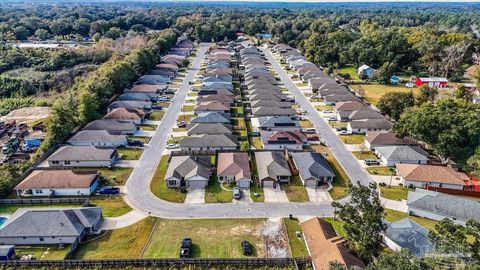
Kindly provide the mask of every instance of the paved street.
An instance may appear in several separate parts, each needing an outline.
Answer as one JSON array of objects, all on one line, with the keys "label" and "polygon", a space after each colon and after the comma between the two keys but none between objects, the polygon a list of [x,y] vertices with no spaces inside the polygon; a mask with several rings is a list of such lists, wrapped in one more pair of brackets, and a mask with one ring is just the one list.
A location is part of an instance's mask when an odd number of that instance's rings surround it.
[{"label": "paved street", "polygon": [[315,109],[294,83],[287,73],[276,60],[268,49],[262,48],[268,61],[271,63],[273,68],[294,97],[296,101],[307,113],[314,126],[324,139],[334,155],[349,177],[354,185],[358,182],[364,185],[366,185],[372,180],[367,171],[358,164],[357,160],[350,151],[349,151],[330,127],[319,115]]}]

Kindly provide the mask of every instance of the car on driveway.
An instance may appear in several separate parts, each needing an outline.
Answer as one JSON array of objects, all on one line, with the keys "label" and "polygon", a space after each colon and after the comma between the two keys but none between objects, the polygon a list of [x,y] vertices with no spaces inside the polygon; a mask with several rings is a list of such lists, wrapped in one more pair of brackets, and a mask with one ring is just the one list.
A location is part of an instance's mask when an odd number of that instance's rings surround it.
[{"label": "car on driveway", "polygon": [[348,129],[345,127],[340,127],[336,128],[337,133],[338,132],[341,131],[345,131]]},{"label": "car on driveway", "polygon": [[190,238],[185,238],[181,241],[180,254],[180,258],[186,258],[190,257],[190,251],[192,243],[192,239]]},{"label": "car on driveway", "polygon": [[243,240],[241,243],[241,247],[242,249],[243,255],[248,256],[252,255],[252,252],[250,244],[247,240]]},{"label": "car on driveway", "polygon": [[328,121],[337,121],[337,117],[336,116],[333,116],[329,117]]},{"label": "car on driveway", "polygon": [[333,113],[333,110],[326,109],[322,111],[324,112],[322,113]]},{"label": "car on driveway", "polygon": [[368,159],[364,160],[364,163],[369,166],[374,165],[380,165],[380,161],[375,159]]},{"label": "car on driveway", "polygon": [[179,128],[185,128],[187,126],[187,122],[183,120],[179,122],[178,121],[177,126]]},{"label": "car on driveway", "polygon": [[159,98],[158,96],[158,101],[169,101],[169,98],[166,96],[160,96]]},{"label": "car on driveway", "polygon": [[239,200],[241,197],[241,191],[239,187],[234,187],[233,190],[233,198]]},{"label": "car on driveway", "polygon": [[179,145],[177,144],[167,144],[166,149],[178,149],[179,147]]},{"label": "car on driveway", "polygon": [[346,130],[342,130],[337,133],[340,135],[350,135],[353,133],[351,132]]}]

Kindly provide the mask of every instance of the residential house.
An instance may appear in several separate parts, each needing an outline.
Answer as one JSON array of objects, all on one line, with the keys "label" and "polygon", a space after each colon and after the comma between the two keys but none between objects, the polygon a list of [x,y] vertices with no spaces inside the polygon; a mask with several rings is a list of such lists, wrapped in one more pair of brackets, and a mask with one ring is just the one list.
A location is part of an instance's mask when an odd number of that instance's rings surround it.
[{"label": "residential house", "polygon": [[287,108],[287,109],[292,107],[292,103],[288,102],[280,102],[273,100],[255,100],[256,101],[252,101],[250,104],[252,108],[259,107],[270,107]]},{"label": "residential house", "polygon": [[0,230],[0,245],[47,245],[70,244],[75,245],[82,241],[85,236],[94,234],[99,230],[103,220],[101,207],[86,207],[84,208],[60,209],[45,209],[21,208],[14,213],[3,226]]},{"label": "residential house", "polygon": [[129,143],[126,135],[116,135],[108,133],[106,130],[83,130],[78,132],[72,137],[68,141],[68,143],[74,146],[91,146],[110,147],[114,148],[120,146],[125,146]]},{"label": "residential house", "polygon": [[177,65],[173,64],[160,63],[162,64],[158,64],[153,68],[161,70],[168,70],[173,72],[176,73],[178,72],[179,68]]},{"label": "residential house", "polygon": [[372,150],[376,148],[377,147],[389,146],[402,145],[416,145],[416,142],[408,138],[405,138],[401,139],[397,137],[396,136],[393,132],[389,131],[367,131],[366,134],[364,144],[368,149]]},{"label": "residential house", "polygon": [[88,196],[94,193],[99,184],[99,177],[97,173],[67,170],[34,170],[22,181],[14,188],[18,196],[48,196],[52,195],[57,196]]},{"label": "residential house", "polygon": [[251,109],[253,117],[277,116],[281,116],[294,117],[296,114],[296,110],[291,108],[268,107],[267,107],[256,107]]},{"label": "residential house", "polygon": [[382,164],[386,166],[394,166],[399,163],[416,164],[426,164],[429,160],[427,152],[416,146],[402,145],[395,145],[393,146],[384,146],[375,148],[375,152],[379,158]]},{"label": "residential house", "polygon": [[269,131],[278,131],[282,130],[287,131],[300,131],[300,125],[298,121],[293,121],[290,117],[286,116],[268,116],[264,117],[252,118],[251,119],[252,128],[254,132],[259,132],[260,130]]},{"label": "residential house", "polygon": [[52,154],[47,160],[49,167],[110,167],[116,162],[118,158],[118,154],[116,150],[112,148],[98,148],[94,146],[62,146]]},{"label": "residential house", "polygon": [[164,84],[169,84],[171,79],[169,77],[160,75],[144,75],[138,79],[135,83],[136,84],[149,84],[153,85]]},{"label": "residential house", "polygon": [[246,152],[237,152],[235,153],[219,153],[217,160],[218,160],[217,171],[218,180],[222,182],[229,183],[236,183],[237,186],[241,188],[249,188],[252,181],[251,173],[250,168],[249,157]]},{"label": "residential house", "polygon": [[331,105],[335,106],[338,102],[357,101],[361,100],[353,94],[347,91],[345,91],[345,94],[333,94],[326,96],[323,97],[326,106],[327,105]]},{"label": "residential house", "polygon": [[117,108],[136,109],[140,109],[148,111],[152,109],[152,102],[146,101],[115,101],[107,106],[107,112],[111,112],[113,110]]},{"label": "residential house", "polygon": [[137,125],[141,124],[145,119],[146,114],[143,110],[139,109],[117,108],[111,111],[101,119],[118,120],[125,121],[129,121]]},{"label": "residential house", "polygon": [[217,101],[215,102],[219,102],[227,106],[233,104],[235,101],[235,97],[231,95],[221,94],[214,94],[212,95],[206,95],[198,96],[197,98],[197,102],[199,103]]},{"label": "residential house", "polygon": [[192,135],[187,137],[180,141],[180,147],[182,150],[195,151],[202,151],[209,150],[207,151],[230,150],[236,150],[238,146],[238,140],[233,135],[225,134],[203,134],[199,135]]},{"label": "residential house", "polygon": [[131,89],[126,92],[133,93],[149,93],[154,94],[163,92],[167,87],[166,84],[150,85],[152,84],[134,84]]},{"label": "residential house", "polygon": [[203,79],[202,81],[202,85],[207,86],[214,84],[232,84],[232,79],[233,79],[231,75],[218,75],[218,74],[216,75],[208,76]]},{"label": "residential house", "polygon": [[89,123],[81,130],[105,130],[111,134],[124,135],[133,135],[137,129],[137,125],[127,120],[105,119],[99,119],[101,120],[96,120]]},{"label": "residential house", "polygon": [[273,150],[285,149],[294,150],[302,150],[303,146],[306,142],[307,138],[302,132],[298,131],[286,131],[280,130],[282,131],[261,131],[261,137],[264,149]]},{"label": "residential house", "polygon": [[294,166],[298,172],[304,186],[312,188],[319,188],[329,184],[334,180],[335,175],[328,162],[323,156],[324,155],[314,152],[291,152],[290,155],[292,159]]},{"label": "residential house", "polygon": [[210,169],[211,169],[209,156],[172,156],[170,161],[165,175],[165,179],[167,187],[176,188],[185,187],[193,189],[204,188],[208,185],[208,181],[210,176]]},{"label": "residential house", "polygon": [[117,100],[124,101],[130,100],[133,101],[149,101],[153,102],[157,101],[158,97],[158,94],[156,93],[140,93],[128,92],[121,95],[117,98]]},{"label": "residential house", "polygon": [[365,133],[369,131],[390,131],[393,127],[393,125],[389,120],[385,119],[361,119],[363,120],[358,120],[352,121],[347,124],[347,131],[354,133]]},{"label": "residential house", "polygon": [[393,222],[383,221],[387,224],[387,229],[381,233],[384,244],[394,251],[399,252],[403,249],[407,249],[415,256],[421,258],[434,250],[434,246],[429,237],[429,230],[408,218],[406,218]]},{"label": "residential house", "polygon": [[187,134],[190,135],[211,134],[232,134],[232,129],[231,125],[228,125],[220,123],[192,123],[187,126]]},{"label": "residential house", "polygon": [[209,112],[207,113],[200,113],[194,118],[189,122],[192,123],[222,123],[226,124],[230,123],[230,114],[221,113],[215,112]]},{"label": "residential house", "polygon": [[364,64],[365,65],[360,66],[357,70],[357,74],[360,78],[364,79],[364,78],[368,79],[372,79],[374,77],[375,73],[375,69],[374,69],[369,66]]},{"label": "residential house", "polygon": [[149,75],[159,75],[167,77],[171,79],[173,79],[175,77],[175,73],[172,71],[164,69],[152,69],[146,74]]},{"label": "residential house", "polygon": [[195,114],[210,112],[213,112],[226,113],[230,112],[230,105],[228,104],[226,105],[220,102],[216,101],[208,101],[204,102],[201,102],[197,103],[194,109]]},{"label": "residential house", "polygon": [[259,180],[263,188],[264,187],[271,187],[276,188],[278,184],[289,183],[290,179],[292,175],[285,157],[285,153],[281,151],[264,151],[260,152],[255,152],[255,160],[258,173]]},{"label": "residential house", "polygon": [[470,179],[465,173],[459,172],[449,166],[433,165],[407,164],[397,164],[396,169],[403,185],[408,187],[412,186],[420,188],[435,187],[459,190],[463,190],[466,184]]},{"label": "residential house", "polygon": [[420,87],[421,86],[426,85],[431,88],[436,87],[446,87],[448,83],[448,80],[445,78],[434,77],[430,78],[424,78],[418,77],[415,82],[416,86]]},{"label": "residential house", "polygon": [[468,220],[473,219],[480,223],[480,204],[478,201],[467,199],[463,197],[436,192],[423,189],[417,189],[414,191],[409,191],[407,199],[408,212],[412,215],[422,217],[439,221],[448,218],[457,224],[465,225]]}]

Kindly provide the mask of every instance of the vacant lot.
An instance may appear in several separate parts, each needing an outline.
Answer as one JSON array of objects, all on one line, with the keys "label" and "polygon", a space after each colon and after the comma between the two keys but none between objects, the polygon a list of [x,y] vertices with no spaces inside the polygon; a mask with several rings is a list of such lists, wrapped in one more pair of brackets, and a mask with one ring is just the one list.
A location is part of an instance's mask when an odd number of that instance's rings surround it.
[{"label": "vacant lot", "polygon": [[302,229],[298,220],[298,219],[283,218],[287,230],[289,241],[290,246],[292,254],[293,257],[302,256],[309,256],[308,252],[303,235],[301,233],[301,237],[297,237],[297,232],[302,232]]},{"label": "vacant lot", "polygon": [[147,246],[144,257],[169,257],[174,258],[178,257],[180,243],[183,238],[188,237],[192,238],[193,243],[192,256],[201,258],[216,257],[220,258],[243,257],[240,242],[245,239],[250,242],[253,248],[254,256],[264,257],[264,245],[261,233],[265,220],[261,219],[215,219],[193,220],[166,220],[160,219],[155,227],[150,241]]},{"label": "vacant lot", "polygon": [[408,191],[414,191],[414,189],[410,189],[405,187],[399,186],[390,186],[392,187],[386,186],[380,186],[380,193],[381,197],[383,197],[387,199],[395,200],[399,201],[406,200],[408,195]]},{"label": "vacant lot", "polygon": [[335,175],[334,181],[332,182],[333,188],[329,192],[330,196],[335,200],[337,200],[346,196],[347,196],[350,183],[350,181],[347,175],[341,166],[335,158],[328,147],[320,145],[313,146],[317,153],[322,153],[328,162],[333,171],[334,171]]},{"label": "vacant lot", "polygon": [[119,154],[123,160],[138,160],[142,154],[143,153],[143,149],[141,148],[130,148],[120,147],[122,148],[117,148]]},{"label": "vacant lot", "polygon": [[113,167],[111,168],[102,168],[98,169],[98,173],[105,179],[108,185],[123,185],[126,181],[133,170],[133,168]]},{"label": "vacant lot", "polygon": [[363,84],[361,85],[352,85],[351,87],[360,94],[363,93],[363,97],[369,102],[375,105],[377,104],[379,99],[384,95],[389,92],[411,92],[409,91],[418,92],[418,88],[408,88],[404,86],[400,85],[395,85],[373,84]]},{"label": "vacant lot", "polygon": [[149,217],[130,226],[120,229],[109,231],[99,236],[94,236],[90,239],[79,245],[73,256],[76,259],[95,259],[118,258],[120,257],[125,258],[136,258],[140,257],[142,251],[147,242],[151,232],[157,219],[155,218]]}]

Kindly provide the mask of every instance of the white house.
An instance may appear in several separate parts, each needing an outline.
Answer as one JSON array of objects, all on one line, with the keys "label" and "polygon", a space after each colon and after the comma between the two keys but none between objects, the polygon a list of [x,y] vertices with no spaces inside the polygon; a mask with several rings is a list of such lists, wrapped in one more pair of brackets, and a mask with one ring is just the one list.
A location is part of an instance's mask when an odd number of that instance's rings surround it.
[{"label": "white house", "polygon": [[62,146],[50,156],[47,160],[49,167],[111,167],[116,162],[118,158],[118,154],[116,150],[112,148],[98,148],[94,146]]},{"label": "white house", "polygon": [[426,164],[429,160],[427,152],[416,146],[400,145],[396,145],[394,146],[384,146],[375,148],[375,152],[379,158],[382,164],[386,166],[394,166],[401,163],[416,164]]},{"label": "white house", "polygon": [[69,144],[76,146],[91,146],[112,147],[125,146],[129,143],[126,135],[114,135],[109,133],[105,130],[82,130],[77,133],[71,138],[68,141]]},{"label": "white house", "polygon": [[469,178],[465,173],[459,172],[452,168],[447,166],[433,165],[407,164],[396,164],[397,173],[400,177],[401,181],[404,186],[412,186],[420,188],[433,187],[452,189],[459,190],[463,190]]}]

